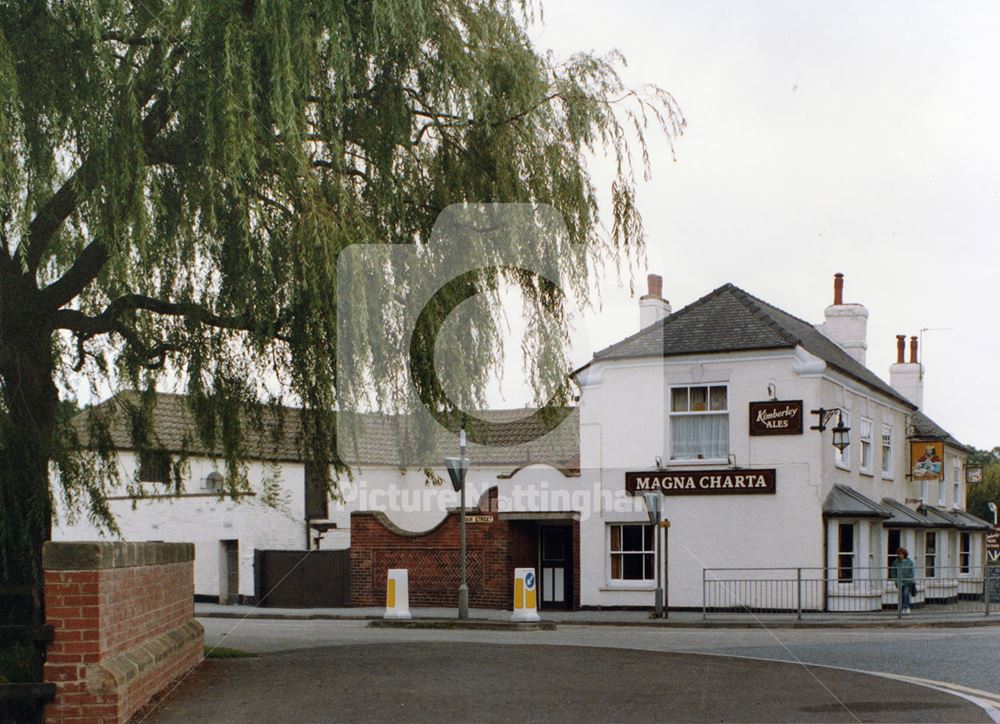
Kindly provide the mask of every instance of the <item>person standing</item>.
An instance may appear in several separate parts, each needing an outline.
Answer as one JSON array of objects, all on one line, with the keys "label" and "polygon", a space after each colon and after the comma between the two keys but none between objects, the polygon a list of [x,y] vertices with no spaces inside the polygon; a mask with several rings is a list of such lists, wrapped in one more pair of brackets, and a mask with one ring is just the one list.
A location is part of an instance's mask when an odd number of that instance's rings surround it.
[{"label": "person standing", "polygon": [[908,556],[908,551],[903,546],[897,549],[897,557],[892,561],[890,572],[891,579],[896,582],[901,600],[901,609],[903,614],[910,614],[911,596],[915,593],[914,572],[914,563]]}]

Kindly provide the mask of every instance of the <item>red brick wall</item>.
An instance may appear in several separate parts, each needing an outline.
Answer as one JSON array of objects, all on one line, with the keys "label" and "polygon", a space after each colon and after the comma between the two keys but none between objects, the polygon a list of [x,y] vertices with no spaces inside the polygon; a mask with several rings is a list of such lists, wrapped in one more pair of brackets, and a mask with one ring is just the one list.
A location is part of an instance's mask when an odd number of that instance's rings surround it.
[{"label": "red brick wall", "polygon": [[[451,512],[440,525],[426,533],[414,535],[395,528],[382,514],[371,512],[354,512],[351,517],[349,606],[384,607],[387,572],[390,568],[408,568],[410,605],[416,607],[452,607],[457,605],[457,592],[460,580],[460,517],[458,512]],[[495,513],[486,513],[493,516],[493,523],[467,523],[467,577],[471,607],[511,610],[513,602],[513,572],[516,567],[537,567],[537,524],[533,521],[512,521],[503,519]],[[573,522],[573,552],[574,608],[579,608],[579,523]]]},{"label": "red brick wall", "polygon": [[200,663],[203,649],[203,635],[193,617],[193,547],[187,544],[137,543],[48,543],[44,552],[46,622],[54,627],[54,639],[47,649],[45,681],[57,684],[56,698],[46,709],[46,719],[62,721],[125,721],[172,681]]}]

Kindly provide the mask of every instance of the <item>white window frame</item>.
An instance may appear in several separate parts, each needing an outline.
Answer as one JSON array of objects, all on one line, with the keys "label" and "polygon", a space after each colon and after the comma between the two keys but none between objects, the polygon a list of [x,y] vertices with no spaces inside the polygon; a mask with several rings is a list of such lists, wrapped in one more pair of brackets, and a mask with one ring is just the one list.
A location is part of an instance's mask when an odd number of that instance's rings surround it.
[{"label": "white window frame", "polygon": [[893,426],[889,423],[882,423],[882,427],[881,450],[882,454],[881,467],[881,474],[884,479],[893,479],[894,475],[893,454],[893,439],[892,441]]},{"label": "white window frame", "polygon": [[[924,538],[923,563],[924,577],[929,578],[937,578],[938,560],[940,553],[940,540],[939,531],[933,530],[931,531],[925,531]],[[934,545],[933,553],[928,553],[928,542],[931,538],[933,535]]]},{"label": "white window frame", "polygon": [[947,486],[945,470],[943,468],[938,483],[938,499],[937,503],[939,507],[946,507],[946,486]]},{"label": "white window frame", "polygon": [[[837,543],[836,558],[836,574],[838,583],[846,584],[854,582],[854,570],[857,566],[858,550],[858,539],[859,527],[857,523],[853,521],[839,521],[837,524],[837,535],[836,539]],[[850,526],[851,530],[851,551],[845,552],[841,547],[843,540],[841,533],[844,526]],[[840,573],[844,570],[849,571],[849,577],[842,577]],[[846,566],[842,564],[845,559],[849,559],[850,565]]]},{"label": "white window frame", "polygon": [[[728,462],[731,447],[730,424],[729,389],[728,383],[699,383],[695,384],[670,385],[669,409],[668,413],[670,418],[669,443],[670,447],[669,456],[670,461],[699,462]],[[693,416],[725,416],[726,438],[726,452],[724,456],[713,458],[704,456],[698,457],[679,457],[674,453],[673,428],[674,420]],[[690,408],[690,389],[702,387],[706,389],[707,401],[709,409],[696,411],[673,411],[673,396],[675,390],[683,389],[688,391],[688,404]],[[711,409],[711,388],[722,388],[726,395],[726,410],[717,410]]]},{"label": "white window frame", "polygon": [[[646,587],[655,586],[656,566],[656,530],[647,522],[636,521],[630,522],[608,523],[606,527],[606,551],[607,581],[609,586],[616,587]],[[633,579],[613,577],[613,568],[612,559],[614,555],[623,556],[651,556],[653,563],[650,578]],[[642,536],[643,551],[612,551],[614,528],[634,527],[653,528],[653,533],[650,550],[645,548],[646,542],[645,529]],[[624,561],[620,572],[624,573]],[[643,565],[644,576],[647,568]]]},{"label": "white window frame", "polygon": [[848,434],[848,446],[842,451],[834,447],[834,461],[836,466],[842,469],[849,470],[851,466],[850,451],[852,448],[853,429],[851,427],[851,414],[849,410],[844,410],[840,413],[845,427],[849,428]]},{"label": "white window frame", "polygon": [[[859,459],[860,472],[870,475],[873,474],[873,439],[874,421],[863,416],[860,420],[859,441],[860,452]],[[867,449],[867,464],[864,458]]]},{"label": "white window frame", "polygon": [[953,465],[953,508],[964,508],[961,495],[961,460],[956,458]]},{"label": "white window frame", "polygon": [[[958,538],[958,561],[959,575],[971,575],[974,561],[973,557],[972,534],[967,531],[959,531]],[[963,557],[966,559],[963,564]]]}]

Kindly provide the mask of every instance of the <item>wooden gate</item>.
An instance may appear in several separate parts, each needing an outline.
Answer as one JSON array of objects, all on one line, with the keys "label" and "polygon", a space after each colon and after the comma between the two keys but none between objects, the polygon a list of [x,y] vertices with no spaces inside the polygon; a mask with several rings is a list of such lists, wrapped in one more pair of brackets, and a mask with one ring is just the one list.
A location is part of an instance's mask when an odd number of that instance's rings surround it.
[{"label": "wooden gate", "polygon": [[261,607],[311,608],[347,607],[349,575],[349,550],[315,551],[255,550],[255,596]]}]

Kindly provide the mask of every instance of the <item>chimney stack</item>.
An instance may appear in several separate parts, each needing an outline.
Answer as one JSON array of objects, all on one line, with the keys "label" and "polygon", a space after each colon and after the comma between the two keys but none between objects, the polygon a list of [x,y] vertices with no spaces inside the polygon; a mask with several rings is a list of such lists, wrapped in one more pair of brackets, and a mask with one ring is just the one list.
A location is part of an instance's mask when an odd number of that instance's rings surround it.
[{"label": "chimney stack", "polygon": [[837,344],[862,365],[866,365],[867,341],[867,327],[868,311],[863,305],[855,303],[844,303],[843,299],[844,277],[843,273],[835,273],[834,278],[834,303],[825,309],[825,322],[816,326],[818,330]]},{"label": "chimney stack", "polygon": [[662,289],[663,281],[661,276],[656,274],[647,274],[648,292],[640,298],[640,329],[644,329],[670,315],[672,311],[670,304],[662,296]]},{"label": "chimney stack", "polygon": [[922,366],[918,360],[918,339],[915,335],[910,337],[910,357],[908,362],[904,361],[906,335],[896,335],[897,351],[897,362],[890,366],[890,385],[919,408],[923,407],[923,373]]}]

